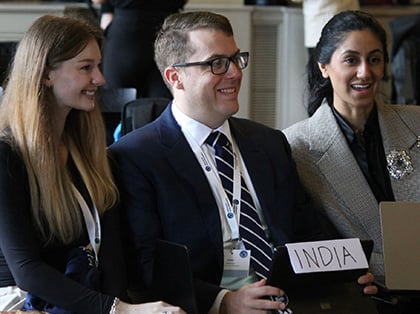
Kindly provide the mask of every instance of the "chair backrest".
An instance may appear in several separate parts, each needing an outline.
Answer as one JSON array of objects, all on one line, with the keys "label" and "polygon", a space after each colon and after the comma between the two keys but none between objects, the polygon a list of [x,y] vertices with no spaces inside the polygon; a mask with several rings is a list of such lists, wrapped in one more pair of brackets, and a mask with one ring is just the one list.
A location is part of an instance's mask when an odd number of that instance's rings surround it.
[{"label": "chair backrest", "polygon": [[99,102],[102,112],[116,112],[121,113],[123,106],[127,103],[137,98],[137,92],[136,88],[132,87],[126,88],[100,88],[99,93]]},{"label": "chair backrest", "polygon": [[121,121],[121,113],[124,105],[129,102],[136,99],[137,95],[137,91],[136,88],[128,88],[100,88],[98,98],[99,105],[101,109],[104,120],[106,131],[107,145],[113,144],[114,140],[113,134],[115,129]]},{"label": "chair backrest", "polygon": [[171,100],[167,98],[139,98],[125,104],[122,111],[122,130],[121,135],[127,134],[129,132],[133,130],[141,127],[152,121],[158,117],[163,111]]},{"label": "chair backrest", "polygon": [[392,42],[391,66],[392,88],[392,103],[399,104],[413,104],[420,105],[420,14],[409,15],[391,20],[389,24]]},{"label": "chair backrest", "polygon": [[14,56],[16,49],[18,43],[15,41],[8,41],[6,42],[0,42],[0,84],[2,84],[6,78],[7,77],[7,73],[9,69],[10,64]]}]

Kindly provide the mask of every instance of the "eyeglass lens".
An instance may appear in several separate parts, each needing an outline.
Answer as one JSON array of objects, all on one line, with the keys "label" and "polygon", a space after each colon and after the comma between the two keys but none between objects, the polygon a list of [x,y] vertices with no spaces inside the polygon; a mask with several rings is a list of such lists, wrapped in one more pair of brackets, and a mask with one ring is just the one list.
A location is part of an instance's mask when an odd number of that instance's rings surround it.
[{"label": "eyeglass lens", "polygon": [[238,54],[232,57],[223,57],[215,59],[212,61],[211,66],[212,72],[215,74],[222,74],[227,72],[231,61],[233,61],[240,69],[244,69],[247,65],[246,55]]}]

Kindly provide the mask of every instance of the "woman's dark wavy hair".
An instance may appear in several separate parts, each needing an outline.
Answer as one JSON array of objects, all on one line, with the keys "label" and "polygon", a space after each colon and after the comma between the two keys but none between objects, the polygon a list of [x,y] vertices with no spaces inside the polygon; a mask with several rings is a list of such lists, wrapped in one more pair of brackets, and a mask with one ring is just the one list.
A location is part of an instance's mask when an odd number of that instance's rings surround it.
[{"label": "woman's dark wavy hair", "polygon": [[329,64],[333,53],[344,41],[349,33],[354,31],[367,30],[371,31],[379,40],[382,44],[385,64],[389,63],[389,57],[387,49],[387,38],[386,31],[372,15],[361,11],[354,11],[348,10],[337,14],[324,26],[319,40],[315,48],[310,55],[306,68],[308,89],[309,93],[307,112],[311,117],[321,104],[325,97],[330,105],[332,105],[333,99],[333,88],[329,79],[323,77],[321,71],[319,70],[318,63],[323,64]]}]

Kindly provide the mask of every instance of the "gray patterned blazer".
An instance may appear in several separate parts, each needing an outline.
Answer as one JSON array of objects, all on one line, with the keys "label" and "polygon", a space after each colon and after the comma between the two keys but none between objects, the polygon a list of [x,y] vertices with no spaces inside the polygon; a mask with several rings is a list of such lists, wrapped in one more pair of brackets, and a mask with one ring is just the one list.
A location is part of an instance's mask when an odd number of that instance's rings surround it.
[{"label": "gray patterned blazer", "polygon": [[[362,239],[373,239],[375,244],[370,266],[375,275],[380,276],[384,275],[383,264],[382,244],[378,204],[343,135],[328,104],[325,101],[312,117],[299,122],[284,130],[292,149],[292,155],[297,165],[297,169],[303,184],[313,199],[334,223],[336,227],[343,237],[358,237]],[[420,201],[420,147],[416,147],[420,140],[420,106],[396,105],[385,105],[378,103],[378,116],[385,154],[388,155],[391,150],[406,150],[411,157],[414,170],[410,175],[399,180],[391,178],[392,187],[396,201]]]}]

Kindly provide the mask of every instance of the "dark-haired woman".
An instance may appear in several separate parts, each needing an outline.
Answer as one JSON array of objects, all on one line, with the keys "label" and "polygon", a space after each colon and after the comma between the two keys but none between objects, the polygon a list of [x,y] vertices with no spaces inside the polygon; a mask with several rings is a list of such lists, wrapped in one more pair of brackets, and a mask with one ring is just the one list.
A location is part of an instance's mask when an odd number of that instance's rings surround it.
[{"label": "dark-haired woman", "polygon": [[[386,33],[382,26],[369,14],[358,11],[345,11],[334,16],[324,27],[320,38],[307,66],[309,97],[308,111],[311,117],[286,129],[285,133],[290,143],[299,174],[307,190],[318,205],[334,223],[337,230],[344,237],[358,237],[364,239],[373,239],[375,244],[371,262],[371,270],[377,279],[384,276],[382,242],[378,204],[382,201],[420,201],[420,173],[418,168],[420,161],[420,106],[400,106],[383,104],[379,96],[380,87],[388,60]],[[418,313],[418,305],[411,301],[410,305],[400,302],[397,306],[389,306],[384,313]]]}]

